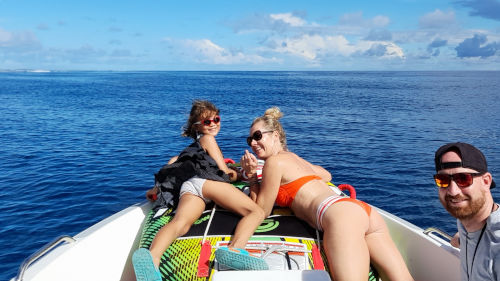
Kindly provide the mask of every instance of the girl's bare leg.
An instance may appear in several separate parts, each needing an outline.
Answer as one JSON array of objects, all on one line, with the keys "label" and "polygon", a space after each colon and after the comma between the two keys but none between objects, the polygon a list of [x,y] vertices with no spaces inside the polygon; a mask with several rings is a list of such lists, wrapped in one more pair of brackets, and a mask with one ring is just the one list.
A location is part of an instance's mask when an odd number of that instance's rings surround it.
[{"label": "girl's bare leg", "polygon": [[162,255],[174,240],[183,235],[188,231],[193,223],[198,219],[205,209],[205,203],[201,198],[191,194],[187,193],[180,197],[180,201],[176,213],[173,219],[166,225],[161,228],[156,235],[150,247],[150,251],[152,255],[154,264],[158,269]]},{"label": "girl's bare leg", "polygon": [[242,218],[239,222],[236,228],[235,233],[231,240],[230,247],[244,248],[249,239],[253,234],[256,228],[260,225],[264,218],[264,211],[253,201],[246,195],[230,184],[207,180],[203,187],[203,196],[212,200],[218,205],[226,209],[236,213],[242,216]]}]

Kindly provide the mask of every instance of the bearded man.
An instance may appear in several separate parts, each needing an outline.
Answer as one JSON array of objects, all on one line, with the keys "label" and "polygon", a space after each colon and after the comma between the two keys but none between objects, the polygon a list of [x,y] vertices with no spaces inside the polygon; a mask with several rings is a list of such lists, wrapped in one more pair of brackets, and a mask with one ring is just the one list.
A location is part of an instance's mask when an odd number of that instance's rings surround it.
[{"label": "bearded man", "polygon": [[473,280],[500,280],[500,217],[499,206],[494,201],[490,190],[496,186],[491,174],[488,170],[486,159],[482,152],[470,144],[457,142],[444,145],[435,152],[435,166],[437,174],[433,175],[439,190],[439,198],[442,204],[451,215],[456,218],[459,236],[461,268],[461,279],[466,281]]}]

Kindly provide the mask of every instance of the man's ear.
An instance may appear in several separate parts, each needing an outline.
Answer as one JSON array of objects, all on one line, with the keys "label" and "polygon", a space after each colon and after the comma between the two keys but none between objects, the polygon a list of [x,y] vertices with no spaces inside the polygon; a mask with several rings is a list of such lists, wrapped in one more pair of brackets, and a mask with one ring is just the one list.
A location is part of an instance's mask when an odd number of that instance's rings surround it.
[{"label": "man's ear", "polygon": [[485,190],[489,190],[492,183],[492,177],[491,173],[487,172],[481,177],[483,186],[485,186]]}]

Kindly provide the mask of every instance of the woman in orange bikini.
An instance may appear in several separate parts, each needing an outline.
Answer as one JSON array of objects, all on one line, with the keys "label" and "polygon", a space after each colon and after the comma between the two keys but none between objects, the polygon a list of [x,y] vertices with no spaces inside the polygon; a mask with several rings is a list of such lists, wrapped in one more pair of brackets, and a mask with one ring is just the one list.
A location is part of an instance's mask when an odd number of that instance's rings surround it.
[{"label": "woman in orange bikini", "polygon": [[267,110],[263,116],[256,118],[252,124],[247,142],[257,157],[247,151],[240,161],[248,176],[254,177],[258,158],[266,161],[263,168],[261,184],[256,179],[251,188],[251,196],[264,211],[269,216],[274,204],[290,207],[296,216],[304,220],[314,227],[324,232],[323,244],[329,263],[330,272],[334,280],[367,280],[370,262],[377,268],[384,280],[413,280],[399,252],[391,239],[387,227],[378,212],[367,204],[361,201],[339,197],[326,183],[331,180],[331,174],[323,168],[312,164],[293,153],[287,150],[285,133],[279,121],[283,114],[275,107]]}]

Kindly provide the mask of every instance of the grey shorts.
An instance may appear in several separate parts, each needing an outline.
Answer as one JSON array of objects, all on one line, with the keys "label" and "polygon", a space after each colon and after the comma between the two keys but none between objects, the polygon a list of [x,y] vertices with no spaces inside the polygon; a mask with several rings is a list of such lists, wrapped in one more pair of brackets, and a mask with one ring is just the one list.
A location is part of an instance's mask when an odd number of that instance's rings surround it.
[{"label": "grey shorts", "polygon": [[200,197],[207,204],[211,202],[211,200],[203,197],[202,189],[206,179],[204,179],[196,177],[193,177],[183,183],[180,190],[180,197],[182,197],[185,193],[189,193],[196,196]]}]

